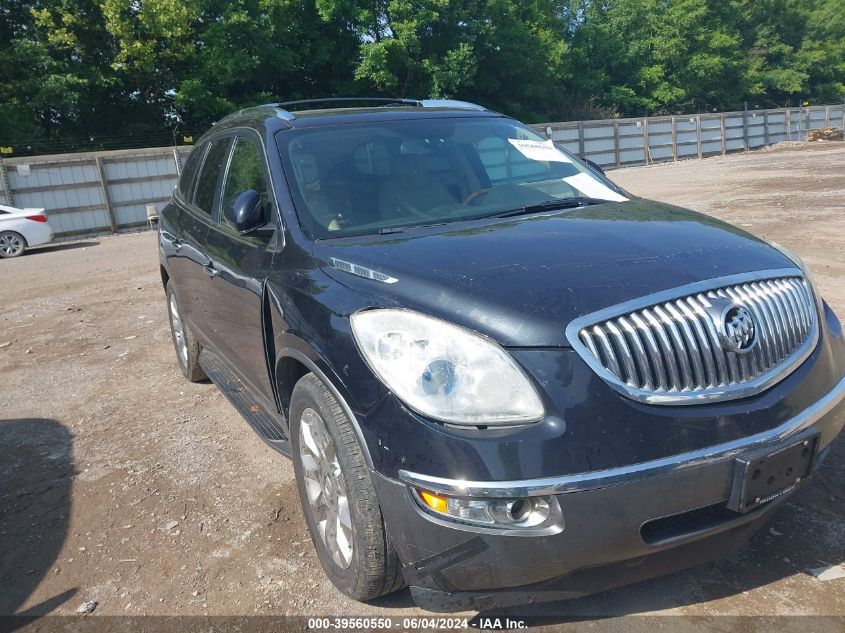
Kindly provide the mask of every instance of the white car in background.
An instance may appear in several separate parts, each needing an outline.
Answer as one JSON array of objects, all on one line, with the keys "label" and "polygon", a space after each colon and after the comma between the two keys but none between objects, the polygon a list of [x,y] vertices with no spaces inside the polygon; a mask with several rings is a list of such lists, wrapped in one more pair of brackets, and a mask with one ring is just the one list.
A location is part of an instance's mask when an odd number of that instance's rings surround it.
[{"label": "white car in background", "polygon": [[16,257],[23,253],[26,248],[50,242],[53,238],[53,231],[49,224],[43,208],[37,209],[32,208],[20,209],[0,204],[0,258],[7,258]]}]

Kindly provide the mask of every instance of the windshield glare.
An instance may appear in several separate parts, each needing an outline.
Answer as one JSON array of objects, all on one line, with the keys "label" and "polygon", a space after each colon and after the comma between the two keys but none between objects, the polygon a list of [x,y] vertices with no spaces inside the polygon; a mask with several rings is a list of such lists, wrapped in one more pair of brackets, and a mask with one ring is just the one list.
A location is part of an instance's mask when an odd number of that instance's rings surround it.
[{"label": "windshield glare", "polygon": [[441,118],[362,123],[281,132],[277,137],[299,216],[314,238],[331,238],[486,217],[535,204],[584,197],[607,201],[627,200],[578,161],[535,132],[510,119]]}]

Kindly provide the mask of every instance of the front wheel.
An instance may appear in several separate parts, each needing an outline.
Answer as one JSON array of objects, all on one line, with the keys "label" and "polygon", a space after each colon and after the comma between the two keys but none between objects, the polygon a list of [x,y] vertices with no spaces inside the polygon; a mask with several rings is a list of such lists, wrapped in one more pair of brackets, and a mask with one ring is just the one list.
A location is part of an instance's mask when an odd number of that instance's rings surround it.
[{"label": "front wheel", "polygon": [[0,233],[0,257],[5,258],[11,258],[16,257],[22,254],[26,248],[26,241],[24,237],[16,232],[8,231]]},{"label": "front wheel", "polygon": [[319,559],[326,574],[339,590],[356,600],[365,601],[390,593],[403,585],[399,561],[387,534],[375,490],[354,430],[339,404],[326,387],[313,373],[299,379],[292,394],[290,410],[292,450],[298,489],[307,525]]}]

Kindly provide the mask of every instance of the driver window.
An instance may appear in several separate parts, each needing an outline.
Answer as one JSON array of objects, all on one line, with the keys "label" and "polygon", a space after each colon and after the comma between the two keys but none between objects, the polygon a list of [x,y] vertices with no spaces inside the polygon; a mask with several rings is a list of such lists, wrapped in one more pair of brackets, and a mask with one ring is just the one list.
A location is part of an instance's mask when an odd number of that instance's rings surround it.
[{"label": "driver window", "polygon": [[[268,209],[269,190],[264,158],[260,148],[255,141],[247,137],[237,137],[227,173],[223,193],[223,203],[222,208],[224,209],[240,194],[248,190],[254,190],[259,193],[266,213]],[[224,221],[221,216],[220,221]]]}]

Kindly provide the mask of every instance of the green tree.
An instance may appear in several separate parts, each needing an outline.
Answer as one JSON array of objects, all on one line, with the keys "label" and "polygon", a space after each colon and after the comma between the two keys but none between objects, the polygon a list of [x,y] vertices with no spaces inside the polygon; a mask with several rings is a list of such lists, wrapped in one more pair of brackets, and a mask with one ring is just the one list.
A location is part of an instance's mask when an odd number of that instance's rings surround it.
[{"label": "green tree", "polygon": [[845,3],[824,0],[416,0],[5,0],[0,6],[0,144],[86,148],[167,142],[170,130],[200,131],[233,109],[262,102],[322,96],[386,95],[467,99],[532,122],[540,121],[738,109],[747,101],[753,108],[836,101],[845,97]]}]

